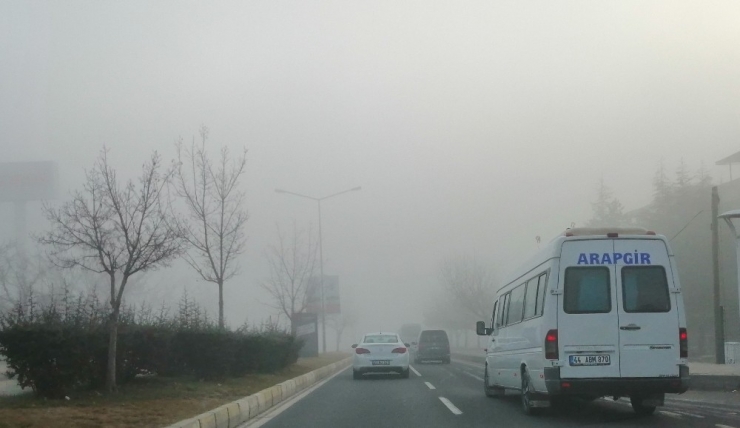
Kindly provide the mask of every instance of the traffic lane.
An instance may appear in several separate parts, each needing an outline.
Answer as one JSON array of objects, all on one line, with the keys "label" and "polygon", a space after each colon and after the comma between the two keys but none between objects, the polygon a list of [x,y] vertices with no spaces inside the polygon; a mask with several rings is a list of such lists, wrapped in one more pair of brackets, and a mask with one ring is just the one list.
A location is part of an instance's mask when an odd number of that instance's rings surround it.
[{"label": "traffic lane", "polygon": [[518,391],[507,391],[507,396],[501,399],[485,397],[482,388],[482,366],[454,361],[451,364],[418,364],[414,365],[424,379],[434,385],[439,394],[446,397],[461,410],[460,421],[463,426],[489,426],[493,420],[498,426],[547,427],[596,426],[639,427],[694,427],[713,426],[722,422],[714,418],[693,416],[684,412],[670,411],[663,408],[654,415],[646,417],[635,414],[627,401],[596,400],[592,402],[575,400],[563,406],[551,409],[546,409],[538,416],[528,416],[523,414],[521,410]]},{"label": "traffic lane", "polygon": [[[666,394],[665,406],[658,408],[657,412],[674,417],[687,417],[699,419],[708,418],[712,423],[732,427],[740,427],[740,393],[715,391],[709,391],[690,390],[685,394]],[[454,360],[469,373],[478,374],[483,372],[483,360],[476,362],[465,360]],[[623,398],[619,400],[620,404],[629,406],[629,399]],[[606,397],[605,401],[612,401]]]},{"label": "traffic lane", "polygon": [[409,379],[403,379],[397,374],[368,374],[361,380],[353,380],[351,368],[342,372],[292,405],[263,425],[268,428],[291,427],[323,428],[328,427],[350,427],[421,426],[433,428],[450,427],[456,426],[456,415],[452,413],[433,391],[428,388],[421,378],[412,373]]},{"label": "traffic lane", "polygon": [[725,394],[732,395],[732,393],[692,392],[693,393],[676,396],[666,396],[666,406],[660,410],[667,411],[688,417],[701,418],[705,418],[716,425],[731,427],[740,427],[740,403],[728,403],[716,402],[713,396]]}]

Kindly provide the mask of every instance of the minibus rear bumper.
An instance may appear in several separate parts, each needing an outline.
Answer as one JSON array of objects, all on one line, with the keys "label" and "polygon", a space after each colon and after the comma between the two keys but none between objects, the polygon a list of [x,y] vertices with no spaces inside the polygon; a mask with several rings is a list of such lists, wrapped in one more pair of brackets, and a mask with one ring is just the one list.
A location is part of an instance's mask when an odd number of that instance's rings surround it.
[{"label": "minibus rear bumper", "polygon": [[660,393],[683,393],[688,390],[690,378],[688,365],[679,365],[679,377],[633,378],[576,378],[564,379],[560,377],[560,367],[545,367],[544,372],[547,393],[551,395],[622,396],[641,395],[646,395]]}]

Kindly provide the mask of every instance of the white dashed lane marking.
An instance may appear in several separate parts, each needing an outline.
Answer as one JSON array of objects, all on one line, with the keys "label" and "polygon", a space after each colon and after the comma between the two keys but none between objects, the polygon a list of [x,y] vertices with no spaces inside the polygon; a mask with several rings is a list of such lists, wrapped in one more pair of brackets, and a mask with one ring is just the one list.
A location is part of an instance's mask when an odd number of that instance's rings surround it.
[{"label": "white dashed lane marking", "polygon": [[677,411],[676,413],[686,416],[703,419],[706,417],[701,415],[686,412],[682,411]]},{"label": "white dashed lane marking", "polygon": [[409,365],[409,369],[416,375],[420,377],[422,376],[413,366]]},{"label": "white dashed lane marking", "polygon": [[484,379],[480,377],[466,371],[462,370],[461,371],[462,373],[479,381],[483,382],[484,380]]},{"label": "white dashed lane marking", "polygon": [[442,402],[453,414],[458,415],[462,414],[464,412],[460,411],[451,401],[444,397],[439,397],[439,398]]},{"label": "white dashed lane marking", "polygon": [[426,386],[430,389],[432,390],[437,389],[429,382],[425,382]]}]

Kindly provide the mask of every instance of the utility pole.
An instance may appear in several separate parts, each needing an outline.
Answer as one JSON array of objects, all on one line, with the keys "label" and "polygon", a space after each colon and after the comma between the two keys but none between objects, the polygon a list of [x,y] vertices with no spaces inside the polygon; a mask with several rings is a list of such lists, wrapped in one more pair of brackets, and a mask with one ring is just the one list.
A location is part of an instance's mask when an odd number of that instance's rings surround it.
[{"label": "utility pole", "polygon": [[712,235],[712,252],[713,274],[713,298],[715,331],[715,355],[717,364],[725,364],[724,339],[724,329],[722,311],[720,304],[720,291],[719,264],[719,243],[718,222],[719,198],[717,186],[713,186],[711,203],[712,221],[711,225]]}]

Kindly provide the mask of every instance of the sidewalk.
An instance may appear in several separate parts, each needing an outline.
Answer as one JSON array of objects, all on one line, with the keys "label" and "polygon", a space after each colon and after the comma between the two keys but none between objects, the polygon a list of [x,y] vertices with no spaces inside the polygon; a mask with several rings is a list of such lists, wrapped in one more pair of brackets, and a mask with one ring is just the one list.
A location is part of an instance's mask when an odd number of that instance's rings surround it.
[{"label": "sidewalk", "polygon": [[[705,363],[689,362],[689,370],[691,378],[690,385],[690,389],[695,390],[720,391],[733,391],[740,390],[740,364],[734,364],[728,365]],[[460,348],[453,348],[452,351],[453,356],[470,361],[483,362],[485,357],[485,351],[482,349]]]}]

